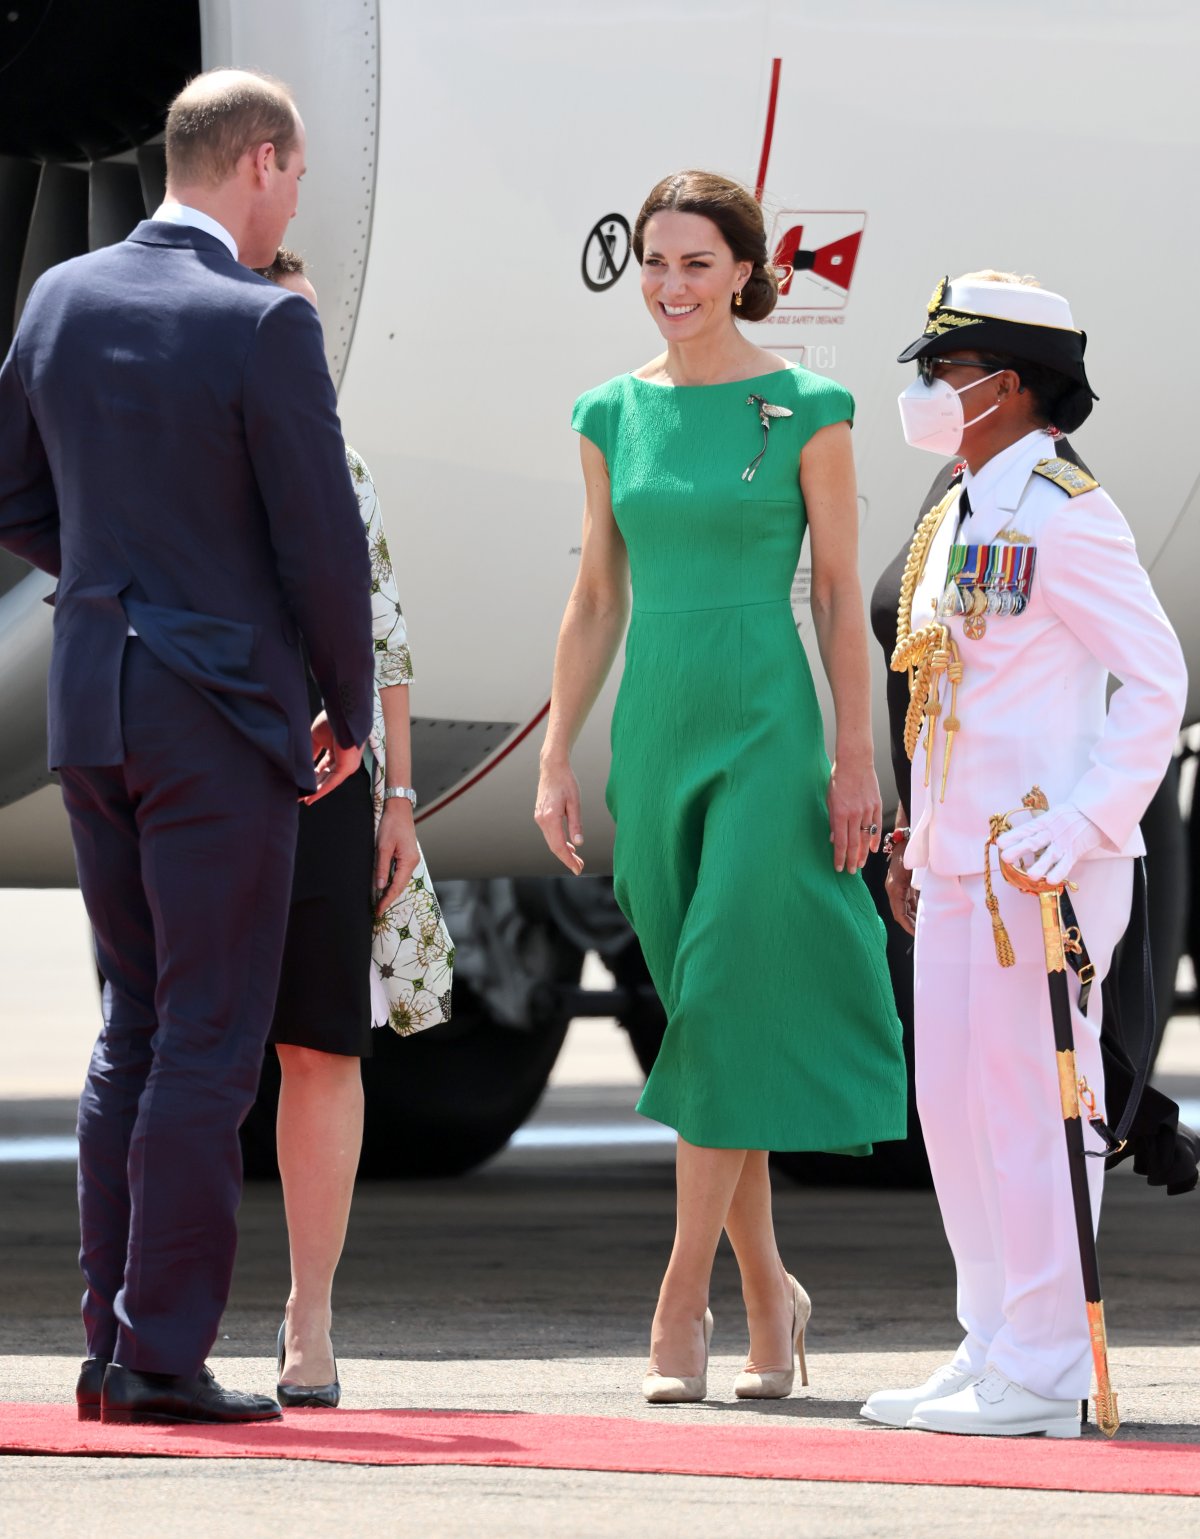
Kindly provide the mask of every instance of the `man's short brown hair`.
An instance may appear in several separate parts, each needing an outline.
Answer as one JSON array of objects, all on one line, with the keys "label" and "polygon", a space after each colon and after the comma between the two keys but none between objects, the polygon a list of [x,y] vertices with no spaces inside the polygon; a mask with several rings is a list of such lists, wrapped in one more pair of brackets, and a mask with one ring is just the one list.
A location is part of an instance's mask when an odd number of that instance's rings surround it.
[{"label": "man's short brown hair", "polygon": [[277,80],[254,71],[219,69],[203,73],[188,83],[171,104],[166,121],[166,153],[168,181],[181,185],[216,185],[231,177],[242,155],[264,143],[273,143],[278,164],[285,166],[298,141],[298,117],[288,88]]}]

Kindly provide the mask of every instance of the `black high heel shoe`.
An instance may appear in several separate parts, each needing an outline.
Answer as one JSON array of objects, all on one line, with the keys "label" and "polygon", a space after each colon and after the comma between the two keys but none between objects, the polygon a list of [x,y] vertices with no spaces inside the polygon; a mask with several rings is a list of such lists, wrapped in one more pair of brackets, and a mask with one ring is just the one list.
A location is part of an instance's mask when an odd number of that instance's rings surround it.
[{"label": "black high heel shoe", "polygon": [[[340,1401],[340,1382],[336,1377],[332,1383],[321,1386],[312,1386],[277,1383],[277,1400],[283,1408],[336,1408]],[[285,1337],[286,1321],[280,1325],[277,1342],[278,1375],[282,1376],[286,1352]],[[335,1356],[335,1376],[338,1368]]]}]

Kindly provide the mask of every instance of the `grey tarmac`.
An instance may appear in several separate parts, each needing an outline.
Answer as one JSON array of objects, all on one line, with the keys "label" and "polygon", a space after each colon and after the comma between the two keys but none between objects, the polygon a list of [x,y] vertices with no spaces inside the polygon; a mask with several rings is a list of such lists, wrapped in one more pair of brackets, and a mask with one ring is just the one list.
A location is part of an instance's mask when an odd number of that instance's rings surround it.
[{"label": "grey tarmac", "polygon": [[[671,1148],[622,1142],[606,1148],[516,1148],[461,1181],[361,1185],[337,1287],[336,1340],[347,1407],[456,1407],[751,1425],[764,1416],[839,1428],[857,1424],[858,1405],[872,1388],[922,1380],[956,1342],[951,1265],[931,1192],[804,1188],[777,1178],[777,1224],[784,1257],[815,1299],[809,1359],[812,1388],[785,1402],[738,1405],[730,1390],[747,1343],[734,1266],[727,1249],[719,1256],[711,1302],[716,1323],[709,1403],[693,1407],[647,1407],[638,1394],[654,1297],[670,1243],[673,1203]],[[260,1538],[302,1529],[306,1535],[562,1536],[566,1539],[704,1539],[768,1531],[820,1536],[972,1535],[1035,1538],[1103,1524],[1126,1539],[1149,1539],[1196,1522],[1197,1503],[1184,1498],[450,1467],[385,1468],[281,1461],[0,1458],[0,1539]],[[1107,1186],[1101,1244],[1115,1381],[1127,1438],[1200,1442],[1200,1195],[1169,1199],[1120,1171]],[[6,1165],[0,1190],[0,1399],[50,1402],[69,1399],[78,1362],[78,1289],[73,1172],[68,1164]],[[289,1279],[279,1189],[259,1183],[247,1188],[233,1296],[211,1363],[226,1384],[262,1391],[274,1384],[271,1346]],[[533,1125],[632,1127],[633,1087],[562,1083],[550,1090]],[[69,1103],[22,1101],[0,1105],[0,1135],[68,1131]],[[1187,1074],[1164,1079],[1164,1088],[1195,1097],[1200,1081],[1188,1053]],[[864,1435],[915,1439],[915,1433],[866,1430]]]}]

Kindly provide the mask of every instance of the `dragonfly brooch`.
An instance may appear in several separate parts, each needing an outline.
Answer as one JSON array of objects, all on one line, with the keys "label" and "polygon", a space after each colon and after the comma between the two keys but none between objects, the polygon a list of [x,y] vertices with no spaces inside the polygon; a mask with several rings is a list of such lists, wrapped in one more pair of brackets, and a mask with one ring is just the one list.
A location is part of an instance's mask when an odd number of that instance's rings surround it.
[{"label": "dragonfly brooch", "polygon": [[761,449],[742,473],[741,479],[751,483],[768,447],[770,423],[773,418],[788,418],[794,414],[791,409],[768,402],[761,395],[751,394],[746,398],[746,404],[756,406],[763,431],[763,440]]}]

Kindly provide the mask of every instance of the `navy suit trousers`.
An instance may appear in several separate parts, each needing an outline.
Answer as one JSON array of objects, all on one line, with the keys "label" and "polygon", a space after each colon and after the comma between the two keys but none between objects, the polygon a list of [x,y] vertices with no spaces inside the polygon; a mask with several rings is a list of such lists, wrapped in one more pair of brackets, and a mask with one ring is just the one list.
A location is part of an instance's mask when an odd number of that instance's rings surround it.
[{"label": "navy suit trousers", "polygon": [[246,739],[192,686],[160,663],[142,642],[128,642],[120,681],[125,760],[114,767],[60,769],[83,897],[96,936],[97,962],[105,980],[102,1025],[80,1104],[78,1131],[84,1320],[89,1354],[143,1371],[190,1375],[199,1369],[216,1337],[232,1276],[242,1175],[238,1129],[254,1100],[277,989],[297,837],[298,795],[296,783]]}]

